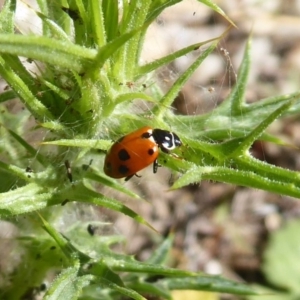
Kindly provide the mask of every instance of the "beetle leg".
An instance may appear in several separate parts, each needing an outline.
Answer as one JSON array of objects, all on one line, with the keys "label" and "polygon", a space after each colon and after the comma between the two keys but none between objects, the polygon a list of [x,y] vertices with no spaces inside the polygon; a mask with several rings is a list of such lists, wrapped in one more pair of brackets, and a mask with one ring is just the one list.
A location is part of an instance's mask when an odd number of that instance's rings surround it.
[{"label": "beetle leg", "polygon": [[159,165],[157,159],[156,159],[153,164],[153,173],[157,173],[158,166],[159,167],[162,165]]},{"label": "beetle leg", "polygon": [[133,175],[128,176],[125,178],[125,182],[126,181],[130,180],[133,176],[135,176],[139,178],[143,177],[137,174],[133,174]]}]

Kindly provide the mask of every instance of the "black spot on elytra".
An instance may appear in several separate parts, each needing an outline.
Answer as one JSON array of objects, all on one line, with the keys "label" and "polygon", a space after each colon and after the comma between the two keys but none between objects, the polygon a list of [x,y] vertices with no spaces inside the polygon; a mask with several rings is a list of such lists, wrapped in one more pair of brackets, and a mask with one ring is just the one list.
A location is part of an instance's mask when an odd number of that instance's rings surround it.
[{"label": "black spot on elytra", "polygon": [[122,149],[118,152],[118,158],[122,161],[126,161],[130,159],[130,156],[128,152],[126,151],[128,150]]},{"label": "black spot on elytra", "polygon": [[151,157],[154,153],[154,149],[152,148],[151,148],[149,150],[148,148],[148,153]]},{"label": "black spot on elytra", "polygon": [[124,165],[120,165],[118,169],[119,173],[125,175],[129,172],[129,168],[128,167]]}]

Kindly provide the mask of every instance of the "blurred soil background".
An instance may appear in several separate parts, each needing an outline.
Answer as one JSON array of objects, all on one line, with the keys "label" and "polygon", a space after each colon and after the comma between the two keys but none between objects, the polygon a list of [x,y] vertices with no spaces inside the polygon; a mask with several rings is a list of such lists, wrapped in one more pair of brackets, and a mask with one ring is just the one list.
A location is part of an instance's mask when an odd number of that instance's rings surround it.
[{"label": "blurred soil background", "polygon": [[[165,168],[160,168],[155,176],[150,167],[140,173],[141,178],[134,178],[124,184],[148,201],[132,200],[119,195],[117,197],[141,215],[164,236],[171,232],[175,235],[171,266],[214,274],[221,274],[228,278],[269,286],[270,284],[263,271],[264,255],[270,236],[290,220],[300,218],[300,202],[291,198],[257,190],[233,186],[216,182],[203,182],[175,191],[167,191],[178,174],[172,174]],[[268,97],[299,91],[300,72],[300,0],[279,1],[275,0],[221,0],[216,2],[236,25],[223,40],[218,50],[208,57],[186,85],[174,103],[174,108],[178,114],[201,114],[211,110],[224,100],[234,85],[247,40],[252,32],[252,66],[247,87],[246,99],[249,103]],[[226,30],[229,24],[226,20],[195,0],[186,0],[164,12],[151,27],[147,35],[145,46],[142,55],[143,61],[150,61],[189,45],[216,37]],[[124,216],[103,209],[100,212],[104,219],[114,224],[114,231],[124,235],[128,240],[123,250],[142,260],[146,259],[156,247],[162,236]],[[298,149],[258,141],[252,148],[252,155],[269,163],[294,170],[300,170],[300,158]],[[300,124],[297,116],[275,122],[267,131],[280,137],[286,142],[297,147],[300,146]],[[202,48],[182,58],[160,71],[157,77],[161,87],[165,91],[197,56]],[[31,22],[21,11],[18,16],[23,23]],[[235,296],[222,295],[222,299],[242,299]],[[148,85],[156,79],[150,78],[144,83]],[[106,194],[113,197],[113,192],[107,190]]]}]

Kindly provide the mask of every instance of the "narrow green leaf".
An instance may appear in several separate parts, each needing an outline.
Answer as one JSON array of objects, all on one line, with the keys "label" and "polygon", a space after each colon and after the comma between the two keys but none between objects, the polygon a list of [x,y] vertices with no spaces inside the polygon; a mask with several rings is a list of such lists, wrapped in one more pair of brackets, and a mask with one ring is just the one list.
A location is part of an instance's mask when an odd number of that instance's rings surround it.
[{"label": "narrow green leaf", "polygon": [[121,54],[118,56],[120,71],[122,76],[121,80],[127,79],[132,80],[134,76],[134,68],[131,66],[136,66],[139,60],[139,56],[141,51],[144,38],[145,31],[152,22],[146,22],[147,13],[152,0],[143,0],[142,5],[140,1],[135,0],[130,2],[130,13],[126,15],[126,19],[122,20],[120,23],[119,29],[121,33],[129,32],[129,30],[141,28],[134,37],[127,42],[118,54]]},{"label": "narrow green leaf", "polygon": [[202,46],[213,41],[221,39],[218,37],[206,41],[197,43],[184,48],[177,51],[154,61],[145,65],[138,67],[135,72],[135,77],[134,81],[145,75],[161,67],[170,63],[176,59],[185,55],[193,51],[197,50]]},{"label": "narrow green leaf", "polygon": [[41,143],[41,145],[54,145],[70,147],[74,147],[83,148],[107,150],[111,146],[112,142],[111,141],[98,139],[99,140],[81,139],[60,139],[62,140],[49,141]]},{"label": "narrow green leaf", "polygon": [[119,13],[118,0],[103,0],[102,3],[104,19],[104,22],[107,39],[108,42],[112,40],[117,37],[119,17],[118,18]]},{"label": "narrow green leaf", "polygon": [[3,54],[2,57],[5,62],[6,65],[10,67],[15,74],[23,80],[24,84],[26,84],[28,88],[32,93],[32,94],[36,95],[39,91],[36,78],[34,78],[32,72],[31,72],[25,68],[24,63],[21,62],[19,57],[17,57],[14,55],[7,54]]},{"label": "narrow green leaf", "polygon": [[70,36],[72,35],[73,24],[74,18],[75,20],[77,16],[77,12],[74,10],[70,9],[64,0],[61,0],[60,3],[55,2],[51,1],[48,1],[48,14],[54,22],[56,22],[62,29],[64,31]]},{"label": "narrow green leaf", "polygon": [[[253,128],[257,127],[261,123],[272,113],[290,100],[293,104],[297,104],[300,95],[300,91],[294,93],[267,98],[249,105],[242,105],[239,111],[234,114],[231,113],[229,102],[224,102],[212,112],[197,116],[176,116],[176,118],[172,119],[172,126],[178,129],[178,133],[182,130],[185,134],[185,136],[190,136],[194,139],[207,140],[207,141],[216,140],[227,140],[233,138],[241,138],[253,131]],[[271,141],[281,144],[277,137],[275,140],[264,132],[260,139]],[[293,106],[289,107],[289,111],[293,111]],[[237,91],[234,89],[233,94]],[[231,95],[227,98],[230,99]]]},{"label": "narrow green leaf", "polygon": [[[157,285],[152,283],[149,286],[148,283],[142,282],[142,278],[146,280],[148,276],[147,277],[147,272],[143,277],[139,274],[134,274],[136,273],[131,274],[129,273],[126,277],[126,282],[130,282],[129,287],[130,287],[140,292],[147,292],[146,288],[149,288],[148,292],[152,294],[160,295],[161,296],[166,295],[164,296],[168,295],[168,291]],[[154,264],[162,265],[169,256],[169,252],[171,248],[173,243],[174,237],[173,235],[169,235],[159,246],[151,255],[151,256],[146,262],[147,265],[156,265]]]},{"label": "narrow green leaf", "polygon": [[289,184],[297,186],[300,185],[300,177],[299,172],[275,166],[267,163],[263,161],[257,159],[249,155],[243,156],[236,159],[236,163],[241,171],[250,171],[258,174],[263,177],[268,178],[272,180],[284,183],[289,185]]},{"label": "narrow green leaf", "polygon": [[201,2],[209,7],[221,15],[231,24],[236,27],[236,26],[230,18],[226,15],[222,9],[213,2],[210,0],[199,0],[197,1]]},{"label": "narrow green leaf", "polygon": [[76,295],[76,291],[74,289],[74,283],[76,282],[78,270],[79,270],[79,264],[76,265],[76,266],[63,270],[56,278],[47,291],[44,297],[45,300],[68,299],[76,299],[74,296]]},{"label": "narrow green leaf", "polygon": [[88,25],[88,24],[90,20],[89,19],[85,4],[86,4],[84,0],[75,0],[76,4],[76,6],[80,15],[80,17],[82,21],[86,28],[90,27]]},{"label": "narrow green leaf", "polygon": [[152,252],[150,257],[146,262],[150,264],[163,264],[169,256],[169,253],[171,249],[174,239],[174,234],[170,234],[167,238],[164,238],[163,242]]},{"label": "narrow green leaf", "polygon": [[[2,161],[0,161],[0,168],[4,171],[12,174],[18,178],[22,179],[26,181],[29,181],[28,174],[26,174],[26,170],[23,169],[11,164],[8,164]],[[1,198],[1,194],[0,196]]]},{"label": "narrow green leaf", "polygon": [[288,100],[292,100],[294,101],[293,106],[288,110],[292,112],[295,105],[298,105],[299,100],[300,96],[300,91],[295,91],[297,92],[282,95],[270,96],[272,97],[265,98],[244,107],[242,113],[251,113],[254,115],[253,116],[263,112],[266,110],[269,112],[270,111],[274,111],[274,108],[278,108],[278,105],[280,105],[284,103]]},{"label": "narrow green leaf", "polygon": [[89,167],[88,171],[84,174],[84,178],[96,181],[115,190],[125,194],[133,198],[138,199],[142,199],[141,197],[129,189],[128,189],[122,184],[121,184],[117,181],[99,172],[93,168]]},{"label": "narrow green leaf", "polygon": [[[40,12],[36,11],[35,12],[40,19],[42,20],[44,29],[44,33],[48,31],[51,32],[51,36],[52,36],[59,39],[63,41],[71,42],[70,38],[62,28],[55,22],[49,18],[44,14]],[[45,34],[45,36],[50,36],[50,34]]]},{"label": "narrow green leaf", "polygon": [[[6,129],[15,140],[30,153],[32,157],[34,157],[44,166],[46,166],[46,159],[34,148],[24,140],[21,136],[17,134],[13,131],[9,129]],[[4,126],[0,124],[1,126],[5,128]]]},{"label": "narrow green leaf", "polygon": [[250,59],[251,39],[248,39],[248,42],[244,52],[244,55],[241,66],[240,66],[238,74],[237,81],[232,91],[225,101],[226,102],[230,102],[231,106],[231,115],[235,116],[236,115],[241,115],[242,111],[242,109],[245,105],[245,97],[246,85],[250,68],[250,63],[251,63]]},{"label": "narrow green leaf", "polygon": [[82,199],[84,198],[82,197],[76,200],[79,202],[86,202],[90,203],[116,211],[117,211],[126,215],[130,217],[140,223],[145,225],[155,231],[157,231],[152,226],[139,215],[129,208],[123,204],[116,200],[111,198],[108,198],[102,195],[100,196],[98,193],[98,197]]},{"label": "narrow green leaf", "polygon": [[295,179],[299,182],[297,183],[288,183],[280,181],[275,180],[271,178],[267,178],[258,174],[256,174],[250,171],[240,171],[232,169],[222,168],[214,168],[213,171],[207,173],[203,173],[202,176],[203,179],[207,179],[236,184],[237,185],[246,186],[254,188],[257,188],[275,193],[287,195],[298,198],[300,198],[300,189],[299,178]]},{"label": "narrow green leaf", "polygon": [[256,284],[251,285],[257,290],[258,294],[259,295],[255,295],[247,296],[247,300],[283,300],[281,299],[288,300],[298,300],[296,299],[295,299],[295,295],[289,292],[284,290],[279,292],[277,289],[275,291],[273,287],[268,287]]},{"label": "narrow green leaf", "polygon": [[36,211],[46,206],[48,200],[52,199],[52,194],[46,194],[43,188],[35,183],[30,183],[23,187],[18,188],[14,190],[9,191],[0,195],[0,215],[2,218],[7,217],[11,217],[28,212]]},{"label": "narrow green leaf", "polygon": [[120,286],[104,278],[98,278],[97,280],[97,284],[98,282],[100,286],[114,290],[123,295],[132,299],[139,300],[148,300],[142,296],[135,291],[131,289],[123,287]]},{"label": "narrow green leaf", "polygon": [[61,41],[59,40],[41,36],[26,36],[11,34],[0,34],[0,53],[7,53],[34,59],[57,66],[75,71],[81,73],[85,71],[86,67],[93,65],[96,54],[95,50],[84,48],[66,41]]},{"label": "narrow green leaf", "polygon": [[53,117],[49,111],[32,93],[27,86],[23,81],[10,67],[2,57],[0,57],[0,73],[2,76],[21,99],[34,116],[38,117],[43,116],[43,119],[47,118],[49,119],[53,119]]},{"label": "narrow green leaf", "polygon": [[0,94],[0,103],[13,99],[17,97],[17,95],[13,90],[10,90],[6,91]]},{"label": "narrow green leaf", "polygon": [[105,260],[105,259],[100,260],[100,261],[90,264],[89,269],[89,273],[93,275],[97,276],[103,279],[105,279],[119,286],[124,287],[124,284],[119,275],[114,272],[106,265]]},{"label": "narrow green leaf", "polygon": [[[40,230],[36,223],[36,216],[32,214],[28,214],[26,218],[10,219],[18,228],[18,236],[14,238],[14,251],[22,251],[22,263],[18,265],[18,271],[10,275],[10,284],[8,289],[2,287],[1,296],[2,299],[24,299],[25,296],[33,296],[31,292],[39,292],[41,283],[44,282],[41,278],[45,278],[45,274],[54,269],[58,270],[67,264],[67,262],[61,251],[57,251],[52,239],[48,235],[44,235]],[[23,280],[28,278],[30,273],[30,280]],[[31,287],[36,287],[33,291]]]},{"label": "narrow green leaf", "polygon": [[209,48],[204,51],[188,69],[180,76],[169,90],[164,96],[161,100],[159,105],[154,109],[154,113],[158,118],[162,117],[165,113],[166,109],[172,104],[175,98],[178,94],[186,82],[194,72],[201,64],[204,60],[215,48],[218,42],[214,42]]},{"label": "narrow green leaf", "polygon": [[[50,16],[48,6],[48,1],[46,0],[37,0],[37,2],[39,9],[41,13],[42,14],[46,16]],[[43,31],[42,31],[44,36],[49,36],[49,27],[45,24],[42,21],[43,27]],[[36,14],[36,10],[34,10],[35,12]]]},{"label": "narrow green leaf", "polygon": [[194,167],[194,168],[189,170],[178,179],[175,181],[171,188],[172,190],[174,189],[178,189],[185,186],[199,182],[201,182],[202,178],[202,174],[204,173],[206,169],[211,168],[209,167]]},{"label": "narrow green leaf", "polygon": [[43,227],[46,232],[53,238],[64,254],[71,264],[76,264],[79,258],[81,264],[84,263],[88,262],[90,259],[90,257],[86,255],[74,247],[71,242],[70,242],[58,232],[57,232],[55,228],[53,227],[39,214],[39,216],[43,223]]},{"label": "narrow green leaf", "polygon": [[56,244],[60,247],[62,251],[69,260],[74,262],[75,264],[76,259],[75,259],[78,255],[76,254],[78,254],[76,250],[72,245],[72,244],[68,242],[65,238],[52,227],[38,212],[38,214],[43,224],[43,226],[42,226],[47,233],[55,240]]},{"label": "narrow green leaf", "polygon": [[127,286],[136,291],[142,294],[154,296],[154,295],[159,299],[170,300],[174,299],[171,296],[170,290],[168,289],[166,285],[162,284],[159,283],[161,282],[151,282],[151,283],[144,281],[139,280],[135,280],[135,281],[130,282]]},{"label": "narrow green leaf", "polygon": [[[17,183],[21,186],[25,184],[26,183],[18,178],[16,178],[13,174],[3,171],[0,167],[0,174],[1,182],[0,189],[0,193],[9,192],[7,191],[12,190],[16,183]],[[0,210],[0,217],[1,215],[1,208]]]},{"label": "narrow green leaf", "polygon": [[274,121],[284,112],[290,107],[293,102],[294,101],[288,101],[288,102],[284,104],[272,113],[251,132],[247,135],[245,137],[241,143],[236,147],[234,151],[232,151],[230,156],[234,157],[236,156],[237,157],[242,154],[246,152],[251,146],[254,142],[254,141],[258,139],[269,125]]},{"label": "narrow green leaf", "polygon": [[69,128],[68,128],[58,120],[53,120],[49,122],[38,123],[39,126],[44,128],[47,129],[52,130],[54,132],[62,132],[67,135],[69,135],[69,133],[72,133]]},{"label": "narrow green leaf", "polygon": [[[120,23],[119,24],[119,32],[122,34],[137,28],[144,25],[147,12],[149,8],[149,6],[152,1],[148,0],[143,0],[142,4],[139,0],[133,0],[129,3],[124,4],[126,3],[123,0],[123,15]],[[147,22],[149,26],[151,22],[147,21]]]},{"label": "narrow green leaf", "polygon": [[104,46],[99,49],[96,57],[95,62],[91,71],[93,71],[101,69],[106,61],[113,55],[115,54],[115,52],[119,51],[122,45],[123,45],[141,31],[149,24],[146,24],[146,25],[131,31],[123,34],[119,37],[113,40]]},{"label": "narrow green leaf", "polygon": [[[80,182],[76,184],[76,189],[69,188],[64,192],[59,195],[61,199],[67,198],[71,201],[75,201],[83,203],[95,204],[95,205],[103,207],[122,213],[130,217],[140,223],[145,225],[155,231],[156,231],[149,223],[145,221],[142,217],[122,203],[114,199],[105,196],[93,190],[85,183]],[[56,194],[56,199],[58,196]]]},{"label": "narrow green leaf", "polygon": [[102,7],[101,2],[103,1],[91,1],[90,4],[91,27],[93,31],[94,39],[95,43],[99,48],[105,45],[106,43],[106,38],[105,27],[103,17]]},{"label": "narrow green leaf", "polygon": [[66,91],[57,86],[47,80],[45,80],[42,78],[38,79],[47,87],[55,93],[61,98],[65,100],[71,99],[70,98],[69,94],[65,92]]},{"label": "narrow green leaf", "polygon": [[[77,264],[73,266],[62,271],[54,281],[51,285],[49,289],[47,291],[44,297],[45,300],[58,300],[56,299],[72,300],[76,299],[79,295],[80,290],[78,288],[77,284],[79,267],[79,263],[77,263]],[[79,284],[79,287],[82,288],[82,284]]]},{"label": "narrow green leaf", "polygon": [[152,22],[160,15],[162,11],[168,7],[175,5],[177,3],[181,2],[181,0],[162,0],[164,1],[159,0],[155,0],[153,1],[152,1],[150,6],[149,9],[147,17],[147,22]]},{"label": "narrow green leaf", "polygon": [[179,277],[187,277],[185,276],[191,277],[196,275],[196,273],[188,271],[181,270],[173,268],[166,267],[162,265],[158,264],[149,264],[136,261],[120,260],[112,258],[107,258],[106,261],[107,264],[113,271],[128,272],[144,273],[150,276],[150,274],[159,275]]},{"label": "narrow green leaf", "polygon": [[[94,48],[95,46],[93,33],[92,35],[93,29],[91,23],[92,18],[88,18],[86,10],[91,5],[84,5],[81,0],[76,0],[74,1],[70,1],[68,2],[64,1],[61,6],[61,10],[65,12],[66,16],[68,16],[68,22],[70,23],[70,27],[71,33],[70,31],[66,31],[68,35],[73,37],[74,43],[78,45],[83,45],[88,48]],[[92,11],[88,13],[92,16]]]},{"label": "narrow green leaf", "polygon": [[14,31],[14,19],[16,7],[16,0],[7,0],[1,8],[0,17],[0,22],[1,26],[0,29],[0,33],[13,33]]},{"label": "narrow green leaf", "polygon": [[190,289],[194,290],[211,291],[224,293],[228,293],[240,295],[254,295],[258,293],[251,287],[247,285],[240,283],[235,282],[216,276],[193,276],[195,277],[179,278],[169,278],[161,280],[164,284],[168,286],[172,290],[186,290]]},{"label": "narrow green leaf", "polygon": [[126,101],[131,101],[135,99],[140,99],[148,101],[154,103],[155,103],[159,102],[152,97],[144,93],[140,92],[134,92],[130,93],[125,93],[121,94],[115,98],[115,103],[119,104]]}]

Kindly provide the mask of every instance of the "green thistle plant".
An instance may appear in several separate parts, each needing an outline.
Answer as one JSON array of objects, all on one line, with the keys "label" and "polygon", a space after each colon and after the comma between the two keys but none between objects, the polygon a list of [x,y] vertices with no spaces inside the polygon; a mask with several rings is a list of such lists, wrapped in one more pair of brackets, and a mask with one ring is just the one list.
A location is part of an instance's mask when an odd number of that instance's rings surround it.
[{"label": "green thistle plant", "polygon": [[[3,112],[0,117],[1,128],[0,190],[0,215],[2,219],[16,220],[17,216],[25,213],[32,229],[30,233],[21,230],[24,220],[13,221],[20,229],[19,243],[26,253],[12,278],[10,286],[1,288],[6,299],[18,299],[40,284],[49,270],[55,268],[60,272],[46,293],[45,299],[116,299],[122,296],[144,300],[143,293],[171,300],[170,291],[174,289],[193,289],[242,294],[255,293],[249,287],[217,277],[211,277],[162,266],[171,247],[172,237],[166,239],[154,253],[148,262],[142,263],[131,257],[114,253],[108,246],[121,241],[120,237],[91,239],[87,232],[82,232],[79,225],[67,230],[65,238],[50,225],[65,207],[60,205],[69,202],[79,202],[104,207],[124,214],[147,226],[152,227],[142,217],[115,199],[106,197],[94,188],[93,183],[99,183],[135,198],[140,198],[120,183],[104,175],[100,166],[81,167],[88,164],[87,157],[102,161],[102,157],[95,150],[107,151],[113,140],[135,128],[150,124],[156,127],[174,130],[187,146],[181,160],[171,157],[165,162],[163,153],[161,163],[183,175],[171,187],[177,188],[206,179],[257,188],[300,198],[300,178],[298,173],[266,164],[251,157],[249,149],[255,140],[261,139],[279,143],[278,139],[265,133],[266,127],[280,116],[299,112],[298,93],[265,99],[250,105],[245,103],[244,95],[250,61],[250,42],[247,47],[236,85],[226,100],[212,112],[201,116],[175,116],[169,108],[179,91],[202,62],[216,47],[221,37],[192,45],[148,64],[140,65],[139,58],[147,28],[164,9],[181,1],[142,0],[124,1],[121,11],[116,0],[90,1],[37,0],[40,11],[35,13],[42,23],[42,32],[41,36],[16,34],[14,20],[16,1],[10,0],[5,3],[0,15],[0,73],[11,89],[3,92],[0,96],[1,104],[18,96],[25,109],[14,116],[2,106]],[[180,76],[167,93],[163,95],[156,85],[148,92],[128,89],[129,83],[143,83],[143,78],[159,68],[207,43],[209,44],[190,67]],[[140,99],[152,103],[151,111],[132,115],[131,108],[133,99]],[[38,72],[33,73],[25,68],[19,56],[26,57],[31,64],[36,64]],[[27,138],[28,125],[31,130],[41,135],[38,146]],[[226,17],[219,7],[207,0],[202,3]],[[84,251],[73,241],[78,237],[88,250]],[[37,219],[30,213],[42,210],[43,218]],[[150,279],[159,274],[161,279],[154,281]],[[90,252],[92,248],[98,254],[94,257]],[[28,270],[35,276],[27,278]],[[72,174],[68,171],[72,164]],[[35,120],[32,126],[31,115]]]}]

